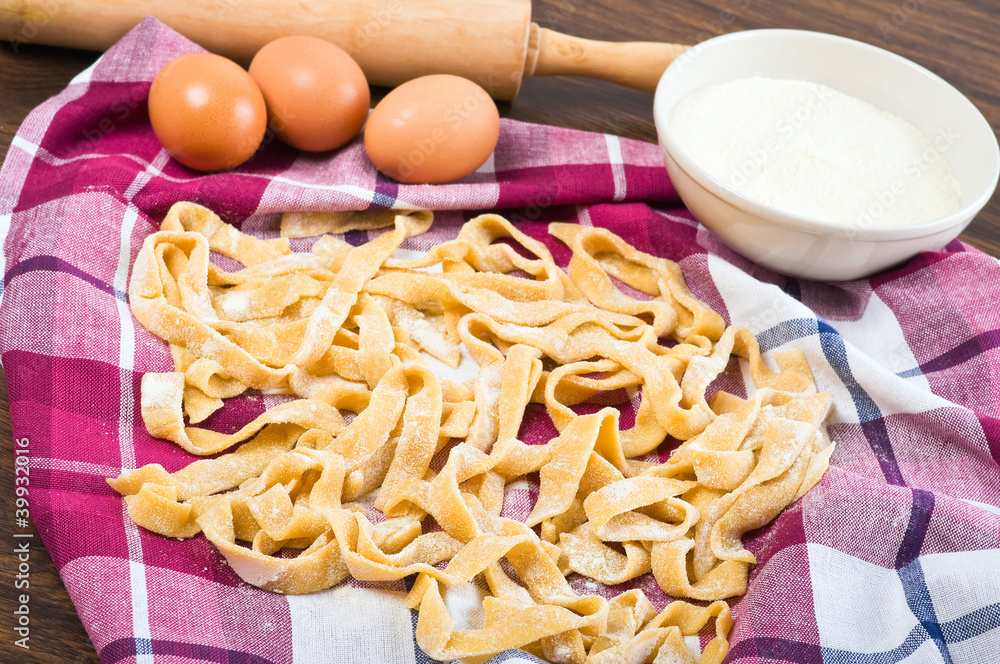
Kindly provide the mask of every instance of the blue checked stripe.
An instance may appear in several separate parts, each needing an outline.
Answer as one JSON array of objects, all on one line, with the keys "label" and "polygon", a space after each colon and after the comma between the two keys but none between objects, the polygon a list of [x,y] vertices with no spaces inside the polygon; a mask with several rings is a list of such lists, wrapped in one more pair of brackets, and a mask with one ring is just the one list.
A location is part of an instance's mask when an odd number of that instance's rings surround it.
[{"label": "blue checked stripe", "polygon": [[2,284],[9,284],[14,278],[27,273],[38,271],[56,272],[71,275],[110,295],[123,302],[127,302],[127,293],[118,290],[112,285],[87,273],[66,261],[55,256],[47,255],[39,255],[27,259],[11,267],[3,277]]},{"label": "blue checked stripe", "polygon": [[136,655],[153,655],[158,658],[173,661],[204,662],[213,662],[219,664],[275,664],[272,660],[251,653],[219,647],[170,640],[139,638],[121,638],[109,643],[102,648],[99,654],[102,664],[116,664],[124,660],[135,659]]},{"label": "blue checked stripe", "polygon": [[1000,347],[1000,330],[991,330],[981,333],[915,368],[898,373],[900,377],[907,378],[949,369],[962,364],[988,351]]},{"label": "blue checked stripe", "polygon": [[862,653],[830,648],[823,648],[823,661],[830,664],[894,664],[907,658],[927,642],[932,641],[946,664],[954,662],[948,646],[973,638],[1000,627],[1000,603],[991,604],[944,623],[939,622],[919,557],[928,529],[935,502],[933,493],[914,488],[910,520],[896,556],[896,565],[908,606],[919,623],[896,649],[873,653]]},{"label": "blue checked stripe", "polygon": [[896,569],[902,569],[916,561],[922,548],[935,504],[934,494],[928,491],[920,489],[912,489],[911,513],[909,522],[898,551],[895,565]]},{"label": "blue checked stripe", "polygon": [[895,649],[876,653],[864,653],[828,648],[822,648],[823,662],[827,664],[895,664],[905,659],[914,653],[927,639],[928,635],[923,626],[917,625],[910,633],[901,645]]},{"label": "blue checked stripe", "polygon": [[919,557],[928,529],[935,503],[933,492],[913,488],[910,518],[896,557],[896,565],[908,607],[919,622],[926,638],[932,638],[946,664],[951,664],[952,660],[937,617],[932,597],[928,588]]},{"label": "blue checked stripe", "polygon": [[395,204],[396,200],[395,196],[378,191],[374,191],[371,207],[372,209],[383,208],[390,208]]},{"label": "blue checked stripe", "polygon": [[399,188],[399,184],[385,176],[381,172],[377,172],[372,201],[368,209],[390,209],[396,202]]},{"label": "blue checked stripe", "polygon": [[914,615],[918,620],[926,638],[932,639],[940,652],[945,663],[952,664],[952,660],[939,623],[929,589],[926,584],[922,567],[918,559],[899,570],[898,574],[901,579],[907,603]]},{"label": "blue checked stripe", "polygon": [[1000,627],[1000,603],[995,603],[971,612],[953,620],[940,624],[941,635],[946,643],[957,643],[980,635]]},{"label": "blue checked stripe", "polygon": [[837,331],[825,321],[812,318],[805,318],[786,321],[769,329],[758,335],[758,342],[762,352],[767,352],[787,343],[818,334],[825,357],[841,379],[851,395],[862,423],[879,419],[882,415],[871,396],[859,385],[850,368],[843,339]]},{"label": "blue checked stripe", "polygon": [[894,485],[906,485],[892,449],[891,443],[882,414],[874,400],[863,388],[854,377],[847,357],[846,346],[840,334],[825,321],[814,318],[803,318],[786,321],[766,330],[757,337],[762,353],[772,350],[786,343],[819,334],[820,345],[828,362],[837,374],[854,402],[865,437],[874,453],[887,482]]},{"label": "blue checked stripe", "polygon": [[986,606],[949,622],[933,624],[939,636],[935,638],[923,623],[915,627],[900,646],[892,650],[875,653],[861,653],[824,647],[822,652],[824,664],[895,664],[909,657],[926,641],[933,638],[936,642],[945,662],[953,661],[947,648],[947,644],[955,644],[981,635],[1000,627],[1000,602]]},{"label": "blue checked stripe", "polygon": [[[919,558],[934,507],[934,495],[926,490],[914,489],[910,520],[897,554],[896,565],[908,606],[919,623],[896,649],[875,653],[862,653],[831,648],[822,648],[822,661],[831,664],[895,664],[907,658],[929,640],[934,643],[944,662],[951,664],[952,658],[948,646],[980,635],[1000,627],[1000,603],[987,606],[945,623],[939,622]],[[857,409],[863,433],[876,456],[887,482],[897,485],[905,485],[893,452],[883,416],[876,403],[853,376],[842,337],[825,321],[809,318],[788,321],[768,329],[757,337],[761,350],[765,352],[804,337],[819,335],[820,345],[827,360],[845,386]],[[811,661],[808,644],[782,639],[752,639],[738,645],[730,655],[734,661],[742,657],[762,655],[791,662]],[[941,370],[945,364],[939,360],[924,365],[923,369]],[[919,375],[919,368],[904,374]],[[975,345],[980,349],[984,344],[980,338]]]}]

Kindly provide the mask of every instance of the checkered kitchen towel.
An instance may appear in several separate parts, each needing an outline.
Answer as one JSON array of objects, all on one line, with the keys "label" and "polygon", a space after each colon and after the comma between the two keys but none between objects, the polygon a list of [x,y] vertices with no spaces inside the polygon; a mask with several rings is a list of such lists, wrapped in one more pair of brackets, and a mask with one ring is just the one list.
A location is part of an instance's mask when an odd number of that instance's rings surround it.
[{"label": "checkered kitchen towel", "polygon": [[[836,398],[830,435],[839,443],[828,473],[815,489],[745,543],[757,557],[747,595],[735,602],[730,662],[991,662],[1000,657],[1000,270],[999,262],[958,242],[868,281],[828,284],[791,280],[765,271],[726,249],[681,207],[653,145],[602,135],[503,121],[500,143],[491,162],[459,184],[433,187],[399,186],[373,172],[358,141],[331,155],[301,155],[273,141],[235,172],[198,176],[168,159],[149,128],[145,100],[153,74],[170,58],[198,47],[153,20],[147,20],[26,120],[14,140],[0,176],[1,291],[0,348],[8,382],[14,437],[30,441],[30,505],[34,520],[103,662],[425,662],[412,637],[412,615],[399,603],[406,584],[351,584],[299,598],[270,594],[241,583],[203,536],[179,542],[137,529],[104,478],[153,461],[175,470],[191,461],[177,446],[147,436],[137,410],[141,374],[171,368],[167,348],[132,319],[125,293],[129,270],[144,237],[154,231],[173,202],[193,199],[250,233],[274,237],[279,212],[290,209],[361,209],[399,204],[440,210],[432,233],[409,241],[411,250],[453,236],[460,223],[481,209],[499,209],[536,238],[546,239],[545,223],[556,220],[607,227],[643,250],[679,261],[694,292],[730,320],[755,332],[765,353],[792,348],[805,350],[821,388]],[[267,396],[237,398],[206,425],[231,432],[270,406]],[[736,362],[719,380],[727,390],[746,393]],[[667,600],[650,579],[638,583],[660,607]],[[507,652],[495,661],[536,661],[528,655]],[[546,238],[557,260],[567,260],[566,248]],[[544,435],[544,425],[528,423],[528,437]],[[347,236],[354,245],[368,240],[366,232]]]}]

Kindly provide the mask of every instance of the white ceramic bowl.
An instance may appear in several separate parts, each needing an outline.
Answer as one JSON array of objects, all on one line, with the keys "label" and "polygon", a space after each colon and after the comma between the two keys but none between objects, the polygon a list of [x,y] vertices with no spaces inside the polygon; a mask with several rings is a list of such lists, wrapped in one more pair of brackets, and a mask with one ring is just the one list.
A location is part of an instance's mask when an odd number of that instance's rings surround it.
[{"label": "white ceramic bowl", "polygon": [[[681,197],[696,218],[738,252],[764,266],[784,274],[816,280],[847,280],[865,277],[906,260],[922,251],[939,249],[959,235],[994,194],[1000,174],[1000,151],[992,128],[972,103],[946,81],[915,63],[872,45],[828,34],[794,30],[751,30],[712,38],[692,48],[668,67],[660,81],[654,98],[654,118],[667,170]],[[952,214],[921,224],[889,227],[842,225],[801,217],[752,200],[709,175],[680,148],[669,130],[668,119],[676,102],[702,86],[755,76],[816,82],[871,103],[912,123],[932,140],[942,134],[948,135],[943,155],[961,186],[961,208]]]}]

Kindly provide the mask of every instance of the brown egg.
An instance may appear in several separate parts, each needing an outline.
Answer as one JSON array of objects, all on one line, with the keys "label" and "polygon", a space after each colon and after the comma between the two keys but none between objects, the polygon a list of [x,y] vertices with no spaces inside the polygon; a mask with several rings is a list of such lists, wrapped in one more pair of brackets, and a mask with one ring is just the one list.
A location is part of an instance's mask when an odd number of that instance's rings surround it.
[{"label": "brown egg", "polygon": [[148,103],[150,119],[154,132],[168,153],[184,165],[200,171],[218,171],[232,168],[248,160],[261,144],[266,128],[266,108],[260,90],[247,72],[236,63],[221,56],[208,53],[190,53],[171,60],[156,75],[151,86]]},{"label": "brown egg", "polygon": [[369,158],[380,171],[401,182],[435,184],[453,181],[470,174],[486,162],[496,145],[499,135],[499,115],[496,105],[485,90],[468,79],[452,75],[430,75],[411,80],[392,90],[373,110],[365,127],[364,142]]},{"label": "brown egg", "polygon": [[358,134],[368,114],[371,94],[364,73],[347,52],[326,40],[309,36],[288,36],[272,41],[259,50],[250,65],[249,72],[260,87],[267,105],[269,125],[283,141],[299,149],[310,151],[326,151],[342,146]]}]

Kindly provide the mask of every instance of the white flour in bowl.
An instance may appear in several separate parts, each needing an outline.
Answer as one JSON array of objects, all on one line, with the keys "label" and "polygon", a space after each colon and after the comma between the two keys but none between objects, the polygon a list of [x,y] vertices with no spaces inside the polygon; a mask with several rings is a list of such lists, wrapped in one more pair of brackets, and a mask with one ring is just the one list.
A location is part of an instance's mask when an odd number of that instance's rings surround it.
[{"label": "white flour in bowl", "polygon": [[684,97],[674,108],[668,122],[679,146],[715,179],[753,200],[811,219],[861,227],[909,225],[929,221],[960,209],[960,187],[941,154],[958,138],[945,126],[931,139],[908,122],[873,105],[817,83],[756,77],[706,86]]}]

